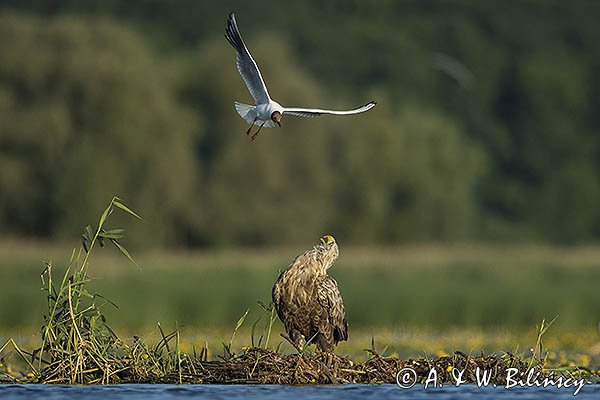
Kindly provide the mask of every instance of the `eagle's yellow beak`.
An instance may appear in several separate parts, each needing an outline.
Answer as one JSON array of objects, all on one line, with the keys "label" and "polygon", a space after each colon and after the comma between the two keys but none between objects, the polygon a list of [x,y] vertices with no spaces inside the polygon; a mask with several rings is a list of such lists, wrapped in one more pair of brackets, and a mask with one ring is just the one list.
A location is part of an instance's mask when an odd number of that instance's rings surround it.
[{"label": "eagle's yellow beak", "polygon": [[324,245],[330,243],[335,242],[335,239],[330,235],[326,235],[320,238],[320,242]]}]

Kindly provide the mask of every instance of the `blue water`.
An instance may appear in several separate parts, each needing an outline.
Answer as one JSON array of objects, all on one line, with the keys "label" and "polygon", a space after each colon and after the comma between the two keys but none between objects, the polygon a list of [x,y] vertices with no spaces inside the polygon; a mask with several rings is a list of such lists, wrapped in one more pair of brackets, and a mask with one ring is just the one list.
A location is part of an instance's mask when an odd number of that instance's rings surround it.
[{"label": "blue water", "polygon": [[572,388],[525,388],[517,387],[508,389],[488,387],[480,388],[474,385],[462,385],[458,387],[446,387],[424,390],[422,386],[409,389],[402,389],[395,385],[357,385],[325,386],[227,385],[139,385],[129,384],[127,385],[99,386],[62,386],[40,385],[0,385],[0,399],[13,399],[17,400],[32,399],[56,400],[60,399],[95,400],[125,399],[130,400],[151,400],[155,399],[168,400],[185,398],[204,399],[283,399],[287,400],[298,399],[330,399],[334,400],[353,399],[459,399],[469,398],[484,399],[596,399],[600,399],[600,385],[585,385],[575,398]]}]

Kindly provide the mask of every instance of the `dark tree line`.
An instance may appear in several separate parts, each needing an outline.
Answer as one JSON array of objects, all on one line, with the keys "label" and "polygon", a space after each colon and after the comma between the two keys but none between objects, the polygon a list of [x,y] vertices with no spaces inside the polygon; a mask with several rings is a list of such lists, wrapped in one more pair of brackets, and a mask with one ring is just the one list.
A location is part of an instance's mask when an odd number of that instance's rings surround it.
[{"label": "dark tree line", "polygon": [[[356,1],[277,3],[267,15],[262,11],[268,2],[128,1],[29,1],[0,1],[0,230],[1,234],[48,236],[73,234],[94,217],[113,194],[120,195],[147,217],[134,235],[141,240],[170,245],[264,244],[310,240],[323,232],[333,232],[343,240],[364,243],[433,240],[548,240],[568,243],[600,238],[600,71],[600,6],[593,2],[468,2],[382,2]],[[361,117],[311,120],[284,119],[284,128],[265,131],[256,143],[247,143],[244,124],[233,109],[233,100],[249,102],[249,96],[235,69],[233,51],[222,37],[226,15],[232,10],[274,96],[284,104],[348,108],[374,98],[379,106]]]}]

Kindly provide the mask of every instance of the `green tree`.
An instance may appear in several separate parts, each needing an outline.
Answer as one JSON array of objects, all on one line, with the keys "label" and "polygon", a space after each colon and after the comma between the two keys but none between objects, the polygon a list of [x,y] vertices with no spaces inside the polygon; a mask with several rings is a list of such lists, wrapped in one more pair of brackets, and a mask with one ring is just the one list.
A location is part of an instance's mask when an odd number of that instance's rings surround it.
[{"label": "green tree", "polygon": [[418,107],[408,106],[398,111],[384,103],[376,112],[358,121],[359,129],[338,131],[335,140],[342,144],[334,160],[338,174],[338,185],[335,192],[337,197],[336,203],[340,209],[335,216],[335,226],[350,239],[363,242],[374,241],[386,243],[429,240],[453,241],[473,237],[477,231],[478,208],[474,195],[477,180],[485,170],[485,158],[478,146],[466,139],[458,124],[451,119],[434,111],[425,111]]},{"label": "green tree", "polygon": [[61,17],[49,20],[12,13],[1,13],[0,19],[0,148],[0,228],[4,233],[37,235],[66,234],[71,235],[80,231],[82,222],[90,220],[114,193],[128,199],[147,219],[146,226],[133,228],[138,238],[157,242],[172,240],[177,221],[185,219],[186,207],[194,181],[194,163],[189,147],[194,117],[174,101],[168,72],[151,53],[139,35],[114,23],[81,18]]}]

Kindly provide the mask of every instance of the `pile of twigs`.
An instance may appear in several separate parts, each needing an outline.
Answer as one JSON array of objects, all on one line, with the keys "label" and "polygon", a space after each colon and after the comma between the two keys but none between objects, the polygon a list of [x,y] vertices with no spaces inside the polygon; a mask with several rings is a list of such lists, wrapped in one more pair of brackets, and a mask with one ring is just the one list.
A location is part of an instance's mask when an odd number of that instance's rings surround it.
[{"label": "pile of twigs", "polygon": [[190,361],[182,363],[181,369],[160,377],[151,378],[151,382],[172,383],[237,384],[285,384],[302,385],[306,384],[383,383],[396,383],[397,375],[404,367],[415,370],[417,382],[425,381],[430,375],[432,369],[436,369],[437,383],[452,382],[453,378],[451,371],[455,369],[464,370],[462,377],[465,382],[474,382],[476,378],[476,369],[490,371],[491,375],[490,383],[505,384],[506,368],[513,367],[522,372],[528,371],[529,365],[518,357],[508,354],[498,356],[492,355],[470,356],[458,351],[454,355],[433,359],[402,360],[395,357],[384,357],[370,350],[371,358],[363,363],[354,363],[348,358],[327,353],[299,354],[284,355],[273,351],[255,347],[245,348],[241,355],[217,361]]}]

